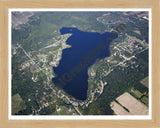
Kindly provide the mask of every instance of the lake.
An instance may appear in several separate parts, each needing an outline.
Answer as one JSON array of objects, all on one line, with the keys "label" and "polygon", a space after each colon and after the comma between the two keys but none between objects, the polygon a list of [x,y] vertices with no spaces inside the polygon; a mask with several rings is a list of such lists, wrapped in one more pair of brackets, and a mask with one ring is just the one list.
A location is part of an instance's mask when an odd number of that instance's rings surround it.
[{"label": "lake", "polygon": [[[66,34],[73,34],[67,39],[66,44],[72,45],[70,46],[72,47],[68,48],[67,48],[62,51],[62,57],[59,63],[58,67],[53,67],[53,70],[56,75],[56,77],[52,79],[53,83],[57,86],[60,86],[65,92],[79,100],[86,100],[87,96],[88,82],[88,68],[92,65],[94,64],[97,59],[101,59],[110,56],[110,52],[109,49],[110,43],[105,40],[106,37],[110,37],[110,32],[101,33],[95,32],[87,32],[79,30],[76,28],[63,27],[60,30],[61,35]],[[117,38],[117,37],[118,36],[114,37]]]}]

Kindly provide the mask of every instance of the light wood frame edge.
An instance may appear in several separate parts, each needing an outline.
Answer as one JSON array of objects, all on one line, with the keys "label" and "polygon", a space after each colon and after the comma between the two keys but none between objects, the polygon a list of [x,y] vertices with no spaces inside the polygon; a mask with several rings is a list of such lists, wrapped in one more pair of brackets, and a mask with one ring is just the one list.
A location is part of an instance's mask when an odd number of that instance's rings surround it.
[{"label": "light wood frame edge", "polygon": [[[117,0],[113,1],[109,0],[73,0],[69,1],[65,0],[27,0],[1,0],[0,3],[0,87],[1,85],[0,92],[0,128],[9,128],[11,127],[22,128],[31,127],[29,128],[40,127],[48,127],[48,128],[52,127],[79,128],[84,127],[91,128],[98,127],[107,128],[105,127],[114,128],[130,127],[143,128],[160,128],[160,117],[159,119],[160,111],[160,78],[159,80],[160,74],[160,68],[159,64],[160,60],[159,56],[160,54],[160,50],[158,50],[159,46],[160,38],[160,10],[160,0],[130,0],[132,1],[126,0]],[[8,120],[8,34],[8,8],[151,8],[152,10],[152,120],[44,120],[20,120],[22,121],[16,120]]]}]

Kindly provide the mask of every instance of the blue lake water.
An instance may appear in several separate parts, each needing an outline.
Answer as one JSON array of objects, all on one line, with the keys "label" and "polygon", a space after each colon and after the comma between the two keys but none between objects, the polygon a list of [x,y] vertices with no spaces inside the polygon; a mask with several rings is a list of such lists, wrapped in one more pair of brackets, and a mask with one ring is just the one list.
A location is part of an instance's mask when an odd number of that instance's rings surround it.
[{"label": "blue lake water", "polygon": [[[56,77],[52,79],[53,83],[57,86],[60,86],[65,92],[79,100],[84,100],[87,98],[88,80],[88,68],[93,64],[94,64],[97,59],[105,58],[110,56],[110,52],[109,49],[110,43],[104,39],[111,36],[109,32],[102,33],[92,32],[87,32],[79,30],[76,28],[70,28],[64,27],[60,29],[61,35],[66,34],[73,34],[67,39],[66,43],[70,45],[71,45],[71,47],[63,50],[62,53],[62,57],[59,63],[58,67],[53,67],[54,72],[56,75]],[[102,45],[106,47],[102,48]],[[113,38],[117,38],[117,35],[116,37]]]}]

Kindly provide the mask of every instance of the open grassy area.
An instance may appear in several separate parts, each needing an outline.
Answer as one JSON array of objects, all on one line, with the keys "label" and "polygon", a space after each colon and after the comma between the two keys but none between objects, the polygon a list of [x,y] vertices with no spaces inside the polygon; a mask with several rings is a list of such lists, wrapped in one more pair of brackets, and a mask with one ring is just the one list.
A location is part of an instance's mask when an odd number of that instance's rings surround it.
[{"label": "open grassy area", "polygon": [[143,94],[139,91],[134,89],[133,87],[130,91],[130,93],[136,97],[136,98],[140,98]]},{"label": "open grassy area", "polygon": [[142,84],[148,88],[149,84],[149,77],[148,76],[142,80],[141,81]]},{"label": "open grassy area", "polygon": [[16,95],[12,96],[12,115],[16,114],[17,113],[21,110],[23,110],[27,107],[26,106],[23,100],[22,99],[19,94],[14,94]]},{"label": "open grassy area", "polygon": [[148,106],[148,101],[149,103],[148,97],[144,96],[141,98],[141,100],[144,104]]},{"label": "open grassy area", "polygon": [[59,106],[57,110],[54,114],[59,115],[72,115],[73,113],[77,115],[76,111],[72,108],[68,108],[65,106]]}]

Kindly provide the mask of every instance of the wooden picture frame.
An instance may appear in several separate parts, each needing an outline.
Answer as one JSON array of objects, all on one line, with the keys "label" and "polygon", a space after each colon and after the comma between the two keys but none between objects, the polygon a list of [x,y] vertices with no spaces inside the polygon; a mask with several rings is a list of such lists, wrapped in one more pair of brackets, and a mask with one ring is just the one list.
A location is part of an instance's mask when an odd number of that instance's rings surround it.
[{"label": "wooden picture frame", "polygon": [[[160,39],[159,35],[160,33],[159,28],[160,24],[160,16],[159,18],[160,10],[160,0],[144,0],[138,1],[140,0],[128,1],[129,0],[111,1],[108,0],[104,1],[96,1],[92,0],[90,1],[74,0],[76,1],[55,0],[51,1],[47,0],[37,0],[35,1],[31,0],[27,1],[23,0],[6,0],[8,1],[0,0],[0,18],[1,16],[0,23],[0,83],[1,87],[0,92],[0,102],[1,100],[0,109],[0,127],[5,128],[15,127],[19,128],[26,127],[48,127],[46,128],[55,127],[74,127],[78,128],[85,127],[105,127],[103,128],[110,127],[118,128],[127,127],[152,128],[150,127],[156,128],[160,127],[160,117],[159,119],[160,111],[160,90],[159,86],[160,82],[159,77],[159,73],[160,69],[158,63],[159,65],[159,43]],[[152,13],[152,26],[151,24],[152,40],[152,78],[152,119],[146,120],[123,120],[119,119],[113,120],[75,120],[9,120],[9,110],[8,112],[9,104],[8,102],[9,98],[9,83],[8,79],[9,75],[9,70],[8,66],[9,62],[9,54],[8,50],[9,48],[8,44],[9,40],[8,35],[9,37],[9,26],[8,22],[9,10],[11,8],[116,8],[143,8],[147,8],[151,9]]]}]

